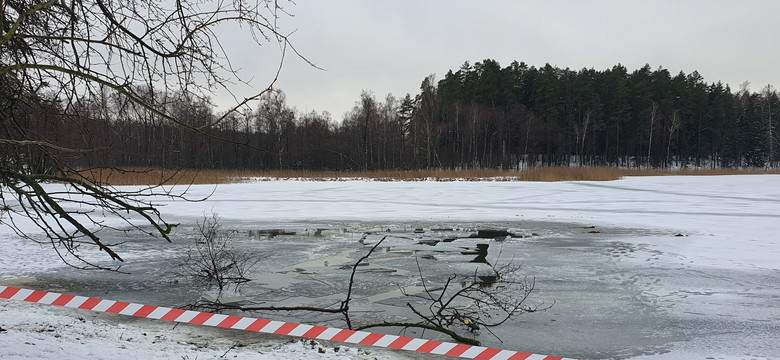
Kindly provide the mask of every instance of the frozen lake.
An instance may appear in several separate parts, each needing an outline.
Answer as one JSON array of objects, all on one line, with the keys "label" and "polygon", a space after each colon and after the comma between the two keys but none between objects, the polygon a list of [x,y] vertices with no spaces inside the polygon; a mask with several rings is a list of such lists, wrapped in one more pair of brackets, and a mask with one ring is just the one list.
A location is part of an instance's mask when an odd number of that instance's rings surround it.
[{"label": "frozen lake", "polygon": [[[493,330],[503,342],[483,331],[478,338],[486,345],[537,353],[588,359],[775,358],[780,340],[780,250],[780,176],[754,176],[631,178],[613,182],[523,183],[488,182],[414,183],[273,181],[222,186],[204,203],[167,203],[163,210],[182,224],[172,245],[153,239],[135,239],[118,248],[128,261],[123,267],[130,275],[75,271],[59,265],[49,254],[19,241],[15,252],[4,251],[1,279],[36,288],[165,305],[182,305],[196,300],[201,291],[181,282],[173,284],[169,273],[194,235],[194,223],[207,211],[219,212],[224,228],[233,230],[240,248],[263,257],[243,295],[268,303],[332,305],[342,300],[350,270],[340,268],[356,261],[379,236],[390,236],[357,274],[354,304],[356,313],[369,319],[404,315],[404,299],[396,288],[418,284],[416,257],[434,282],[450,274],[473,272],[475,255],[462,250],[488,244],[487,261],[522,263],[521,274],[535,278],[536,288],[527,304],[556,304],[547,311],[523,315]],[[345,326],[338,316],[301,313],[264,315],[276,318]],[[507,229],[523,237],[498,240],[467,238],[470,233],[486,228]],[[191,188],[194,197],[214,191],[212,186]],[[270,237],[264,230],[281,229],[293,234]],[[432,245],[430,239],[457,238]]]},{"label": "frozen lake", "polygon": [[[476,255],[463,253],[479,244],[489,244],[487,260],[491,263],[523,263],[521,274],[536,279],[536,289],[526,304],[543,306],[555,303],[551,309],[521,316],[492,330],[503,342],[483,331],[478,338],[489,346],[592,359],[618,359],[665,354],[681,349],[770,354],[775,348],[780,332],[780,293],[777,270],[701,268],[684,255],[653,249],[655,240],[673,240],[685,247],[686,235],[625,228],[592,228],[576,224],[545,222],[505,223],[407,223],[332,223],[286,224],[282,226],[229,223],[238,248],[264,257],[250,277],[255,279],[242,288],[242,294],[262,305],[285,305],[335,306],[344,298],[351,265],[385,234],[389,236],[356,275],[353,321],[358,325],[368,321],[411,316],[405,307],[406,299],[396,287],[420,285],[415,257],[419,260],[428,281],[441,285],[449,274],[469,275],[480,264],[471,262]],[[62,292],[180,307],[197,301],[202,289],[182,281],[174,284],[175,264],[182,260],[189,240],[196,238],[195,229],[182,229],[172,245],[160,251],[146,242],[129,242],[121,250],[143,257],[123,268],[127,275],[102,272],[81,272],[66,268],[30,275],[36,279],[26,286]],[[346,326],[339,316],[302,312],[256,314],[262,317]],[[483,229],[508,229],[524,237],[498,240],[467,237]],[[436,334],[407,330],[406,335],[431,337]],[[430,245],[432,240],[455,237],[454,241]],[[268,235],[281,228],[287,235]]]}]

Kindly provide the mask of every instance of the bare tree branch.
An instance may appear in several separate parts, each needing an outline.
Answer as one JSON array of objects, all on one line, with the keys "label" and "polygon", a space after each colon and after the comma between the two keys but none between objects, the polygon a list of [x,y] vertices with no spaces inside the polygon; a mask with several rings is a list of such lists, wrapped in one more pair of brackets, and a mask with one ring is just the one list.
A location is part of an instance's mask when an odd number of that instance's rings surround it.
[{"label": "bare tree branch", "polygon": [[[119,129],[106,109],[109,101],[143,115],[144,120],[165,122],[191,134],[214,140],[239,144],[207,130],[232,117],[271,90],[279,77],[288,49],[312,66],[295,48],[280,28],[281,18],[290,16],[278,0],[265,0],[144,2],[92,0],[9,0],[0,2],[0,192],[2,207],[0,222],[13,228],[16,233],[31,239],[19,221],[25,218],[43,232],[57,251],[72,255],[88,267],[95,267],[77,253],[80,245],[92,244],[115,260],[123,258],[98,236],[99,230],[111,228],[103,219],[103,214],[117,217],[133,228],[141,230],[140,225],[130,221],[130,213],[140,216],[153,230],[143,232],[170,240],[168,235],[175,225],[165,222],[152,199],[156,197],[185,198],[184,193],[174,194],[160,187],[149,187],[137,192],[120,191],[85,175],[82,170],[101,166],[98,152],[113,147],[101,138],[102,132]],[[273,80],[246,96],[235,95],[236,84],[251,85],[244,74],[232,65],[232,56],[220,40],[221,32],[238,25],[251,38],[240,51],[278,43],[279,54],[271,57]],[[226,91],[237,102],[220,116],[196,124],[178,103],[207,103],[219,91]],[[76,124],[82,131],[61,136],[79,137],[83,147],[62,145],[55,125],[66,121]],[[43,125],[36,127],[28,125],[37,122]]]},{"label": "bare tree branch", "polygon": [[480,277],[476,272],[471,276],[464,277],[456,275],[448,276],[442,286],[433,288],[426,285],[429,281],[417,259],[419,280],[423,288],[423,294],[410,293],[403,287],[399,286],[400,292],[417,304],[422,303],[427,307],[427,313],[421,310],[410,301],[405,304],[412,314],[407,321],[381,321],[353,327],[349,304],[352,299],[352,291],[358,266],[364,261],[369,258],[388,236],[385,235],[371,247],[369,251],[353,264],[344,301],[336,308],[312,306],[241,306],[203,301],[192,306],[213,311],[231,310],[250,311],[305,311],[336,314],[341,312],[349,329],[361,330],[380,327],[416,328],[435,331],[446,335],[459,342],[476,345],[480,344],[479,340],[459,334],[458,331],[466,331],[477,335],[482,328],[501,341],[489,328],[498,326],[523,313],[530,313],[548,309],[554,305],[544,306],[540,305],[532,306],[524,304],[535,288],[535,279],[517,278],[522,266],[514,264],[499,266],[491,266],[496,276]]}]

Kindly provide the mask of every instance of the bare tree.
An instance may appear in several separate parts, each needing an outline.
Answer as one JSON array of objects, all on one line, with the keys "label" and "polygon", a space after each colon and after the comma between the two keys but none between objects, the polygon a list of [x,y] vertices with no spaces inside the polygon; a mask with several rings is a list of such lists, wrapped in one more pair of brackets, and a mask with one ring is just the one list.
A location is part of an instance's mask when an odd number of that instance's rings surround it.
[{"label": "bare tree", "polygon": [[187,256],[178,266],[177,275],[193,280],[216,285],[220,293],[232,286],[237,290],[239,286],[252,280],[247,277],[249,272],[262,258],[238,251],[234,246],[232,235],[220,228],[218,214],[213,214],[209,216],[204,216],[203,220],[198,223],[199,236],[194,239],[194,243],[188,251]]},{"label": "bare tree", "polygon": [[286,95],[283,91],[276,89],[272,89],[259,98],[260,102],[255,112],[256,126],[260,133],[265,135],[268,148],[268,153],[273,156],[268,165],[274,164],[279,169],[285,169],[287,161],[288,155],[286,150],[289,146],[286,136],[294,122],[295,114],[293,110],[287,104]]},{"label": "bare tree", "polygon": [[[138,216],[151,225],[151,229],[135,224],[143,232],[169,240],[169,233],[175,225],[164,221],[153,200],[156,196],[181,197],[154,186],[136,191],[121,191],[81,172],[90,166],[86,160],[98,158],[105,149],[94,145],[100,142],[87,130],[79,135],[86,139],[81,146],[61,146],[55,128],[44,132],[28,131],[24,120],[32,118],[44,108],[56,114],[46,115],[58,121],[85,117],[98,123],[107,121],[94,112],[85,112],[83,104],[108,94],[119,97],[163,121],[205,136],[204,130],[247,109],[248,104],[270,90],[278,75],[288,49],[300,57],[278,25],[291,1],[267,0],[139,2],[135,1],[75,0],[0,0],[0,92],[3,96],[0,124],[0,199],[2,203],[2,223],[10,226],[20,235],[29,237],[21,223],[30,221],[45,233],[47,239],[59,253],[76,255],[80,244],[95,245],[115,260],[123,259],[98,236],[99,230],[108,227],[103,221],[104,214],[120,218],[131,225],[130,216]],[[219,40],[220,28],[235,31],[239,26],[257,48],[270,43],[278,45],[279,56],[275,56],[271,68],[275,75],[267,87],[246,95],[235,94],[238,85],[246,84],[242,75],[231,63],[231,55]],[[217,91],[229,93],[236,104],[207,123],[193,124],[177,116],[167,105],[178,98],[190,103],[208,100]],[[245,43],[241,51],[249,51],[250,45]],[[63,185],[51,187],[46,183],[58,183]],[[77,167],[74,158],[83,161]]]},{"label": "bare tree", "polygon": [[585,155],[584,156],[585,143],[588,132],[591,130],[591,110],[589,109],[585,111],[585,112],[580,123],[574,125],[575,134],[578,145],[577,150],[579,154],[579,166],[581,167],[584,165],[584,161]]},{"label": "bare tree", "polygon": [[667,144],[666,157],[666,165],[668,168],[671,164],[670,165],[671,144],[676,134],[682,126],[681,121],[679,117],[679,110],[673,110],[672,118],[668,125],[668,130],[669,136]]},{"label": "bare tree", "polygon": [[657,123],[658,115],[658,111],[659,105],[657,101],[653,101],[649,121],[649,131],[648,146],[647,155],[648,167],[652,166],[652,160],[651,156],[652,146],[652,142],[655,125]]}]

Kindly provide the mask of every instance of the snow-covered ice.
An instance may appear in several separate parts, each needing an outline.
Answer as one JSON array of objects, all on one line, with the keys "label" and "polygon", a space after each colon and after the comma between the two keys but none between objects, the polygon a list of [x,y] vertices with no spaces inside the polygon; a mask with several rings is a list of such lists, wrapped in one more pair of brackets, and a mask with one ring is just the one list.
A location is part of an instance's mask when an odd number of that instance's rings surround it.
[{"label": "snow-covered ice", "polygon": [[[658,353],[614,355],[610,357],[658,359],[697,358],[737,359],[746,358],[774,358],[780,339],[780,308],[774,304],[780,293],[780,175],[743,175],[739,176],[633,177],[611,182],[571,182],[547,183],[488,181],[416,182],[334,181],[264,181],[214,186],[193,186],[187,191],[191,199],[211,195],[205,202],[161,201],[163,212],[171,221],[193,223],[207,212],[217,212],[224,221],[271,224],[336,221],[429,223],[484,222],[522,223],[527,221],[569,223],[602,228],[641,229],[656,236],[631,236],[631,231],[617,237],[624,249],[614,248],[616,269],[640,268],[648,275],[642,279],[623,279],[627,283],[642,283],[641,300],[671,313],[668,320],[710,326],[712,316],[731,316],[735,328],[703,337],[685,334],[667,337],[659,333]],[[0,357],[20,359],[74,357],[113,358],[217,358],[227,352],[227,357],[263,359],[280,358],[401,358],[411,355],[371,350],[370,356],[358,349],[321,354],[300,344],[273,338],[250,346],[230,348],[236,344],[227,337],[212,336],[217,329],[205,330],[181,326],[171,332],[171,325],[145,321],[129,321],[105,315],[2,301],[0,310]],[[52,251],[16,238],[3,227],[4,246],[0,248],[0,283],[11,286],[29,274],[42,273],[62,266]],[[532,344],[506,344],[518,350],[577,357],[585,356],[542,347],[537,351]],[[679,268],[679,274],[701,274],[714,280],[711,284],[689,284],[684,276],[674,277]],[[769,300],[760,309],[743,309],[747,295]],[[552,330],[539,323],[554,316],[550,313],[527,323],[541,334]],[[755,336],[739,332],[754,325],[761,331]],[[122,254],[130,261],[144,257],[139,253]],[[599,349],[593,349],[586,357],[598,358]],[[147,251],[167,251],[165,242],[158,247]],[[587,349],[587,344],[578,344],[578,349]],[[763,279],[751,284],[751,277]]]}]

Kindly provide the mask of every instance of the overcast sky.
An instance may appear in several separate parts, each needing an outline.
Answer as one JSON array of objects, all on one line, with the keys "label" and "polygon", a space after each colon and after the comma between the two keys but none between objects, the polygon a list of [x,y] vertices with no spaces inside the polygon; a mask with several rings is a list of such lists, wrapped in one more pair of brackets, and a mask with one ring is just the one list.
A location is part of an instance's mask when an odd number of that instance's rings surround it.
[{"label": "overcast sky", "polygon": [[[649,63],[653,69],[663,66],[673,74],[698,70],[707,83],[722,81],[736,90],[742,82],[749,81],[754,92],[767,84],[780,85],[780,0],[663,0],[643,1],[621,0],[550,0],[528,1],[493,0],[402,0],[384,1],[362,0],[296,0],[286,8],[295,17],[283,19],[281,26],[287,32],[295,30],[291,40],[302,54],[327,71],[311,68],[298,58],[288,57],[277,86],[288,94],[288,104],[302,112],[327,110],[337,122],[354,106],[362,90],[371,90],[381,100],[389,93],[401,98],[407,93],[416,94],[425,75],[436,74],[437,81],[450,69],[456,69],[467,60],[473,63],[488,58],[497,60],[503,67],[516,60],[538,67],[545,64],[578,70],[584,67],[603,70],[620,63],[632,71]],[[274,65],[266,62],[244,64],[244,70],[256,73],[260,82],[273,72]]]}]

